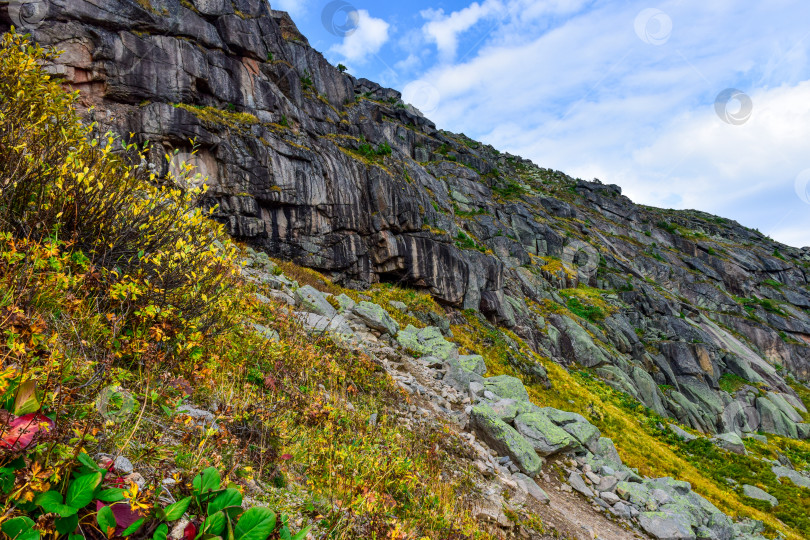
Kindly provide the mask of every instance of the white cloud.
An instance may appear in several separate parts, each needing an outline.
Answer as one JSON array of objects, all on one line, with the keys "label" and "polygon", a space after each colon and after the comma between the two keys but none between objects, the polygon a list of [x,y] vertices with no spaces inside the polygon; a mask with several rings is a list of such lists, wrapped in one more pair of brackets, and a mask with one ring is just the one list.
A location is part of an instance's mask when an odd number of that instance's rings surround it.
[{"label": "white cloud", "polygon": [[306,11],[308,0],[279,0],[271,2],[271,8],[287,12],[294,16],[302,16]]},{"label": "white cloud", "polygon": [[372,17],[367,10],[357,10],[357,28],[345,36],[342,43],[334,46],[329,50],[340,55],[349,61],[362,63],[371,55],[378,53],[383,46],[388,42],[390,25],[384,20]]},{"label": "white cloud", "polygon": [[419,57],[411,53],[407,58],[396,63],[394,66],[395,69],[401,72],[409,72],[417,68],[421,65],[422,61]]},{"label": "white cloud", "polygon": [[474,3],[463,9],[446,15],[443,9],[436,10],[432,9],[425,10],[421,12],[422,17],[430,21],[423,27],[423,31],[428,40],[436,45],[440,55],[445,61],[454,59],[457,51],[459,35],[476,25],[481,20],[497,14],[503,14],[506,8],[499,0],[487,0],[482,4]]},{"label": "white cloud", "polygon": [[[734,2],[669,1],[658,6],[674,20],[672,38],[662,47],[642,42],[634,32],[635,17],[648,3],[594,3],[583,0],[557,1],[516,0],[506,3],[509,11],[469,59],[458,63],[440,62],[417,76],[437,88],[442,102],[431,118],[442,127],[474,136],[505,150],[531,158],[541,166],[560,169],[573,175],[622,185],[635,201],[658,206],[700,209],[729,217],[792,245],[810,245],[810,207],[795,195],[795,175],[810,167],[806,144],[810,137],[810,44],[805,23],[810,14],[810,5],[800,0],[779,0],[779,10],[764,4],[744,7]],[[489,15],[484,2],[451,15],[432,11],[433,35],[438,49],[450,55],[465,32]],[[754,99],[754,115],[743,127],[724,124],[714,112],[714,99],[724,88],[738,87]]]}]

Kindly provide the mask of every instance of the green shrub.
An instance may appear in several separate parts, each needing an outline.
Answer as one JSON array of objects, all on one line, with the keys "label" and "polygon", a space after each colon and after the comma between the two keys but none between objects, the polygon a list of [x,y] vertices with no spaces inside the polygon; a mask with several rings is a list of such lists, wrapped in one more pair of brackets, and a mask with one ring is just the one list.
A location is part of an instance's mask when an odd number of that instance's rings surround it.
[{"label": "green shrub", "polygon": [[667,231],[672,234],[676,234],[677,232],[677,227],[674,225],[666,221],[663,220],[656,222],[656,226],[662,229]]}]

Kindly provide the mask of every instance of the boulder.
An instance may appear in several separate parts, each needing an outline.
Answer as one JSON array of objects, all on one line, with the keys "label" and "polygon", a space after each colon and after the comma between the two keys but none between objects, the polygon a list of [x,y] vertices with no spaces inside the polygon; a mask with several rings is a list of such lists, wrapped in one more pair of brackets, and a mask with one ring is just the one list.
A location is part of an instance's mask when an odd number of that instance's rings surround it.
[{"label": "boulder", "polygon": [[615,467],[618,467],[622,465],[622,461],[612,440],[601,436],[597,441],[595,454],[599,456],[609,464]]},{"label": "boulder", "polygon": [[490,404],[490,405],[497,415],[504,421],[508,423],[512,423],[518,415],[522,415],[536,411],[537,407],[532,404],[527,403],[523,401],[519,401],[512,399],[503,399],[501,400]]},{"label": "boulder", "polygon": [[740,436],[735,433],[725,433],[716,435],[711,441],[717,446],[731,452],[742,455],[747,455],[747,451]]},{"label": "boulder", "polygon": [[536,475],[542,470],[543,461],[534,450],[530,443],[513,428],[500,419],[493,409],[489,405],[480,404],[473,407],[470,415],[473,426],[480,437],[492,448],[501,454],[509,456],[522,472],[532,477]]},{"label": "boulder", "polygon": [[351,298],[345,294],[341,294],[335,297],[335,299],[338,303],[339,307],[339,312],[344,313],[351,310],[357,305],[355,301]]},{"label": "boulder", "polygon": [[638,507],[644,507],[651,498],[650,489],[643,484],[623,481],[618,483],[615,493],[624,500]]},{"label": "boulder", "polygon": [[516,481],[519,487],[536,501],[542,504],[550,504],[550,498],[546,492],[541,488],[538,485],[533,479],[521,473],[516,473],[512,475],[512,479]]},{"label": "boulder", "polygon": [[300,308],[307,312],[329,318],[333,317],[337,314],[337,310],[330,304],[322,293],[310,285],[306,285],[295,291],[295,298]]},{"label": "boulder", "polygon": [[588,423],[587,419],[581,415],[576,413],[560,410],[549,407],[542,409],[542,412],[547,415],[551,421],[560,426],[564,426],[573,423]]},{"label": "boulder", "polygon": [[367,301],[363,301],[352,308],[352,313],[357,316],[360,320],[370,328],[374,329],[392,336],[396,336],[399,331],[399,324],[391,318],[389,314],[379,305]]},{"label": "boulder", "polygon": [[796,423],[791,421],[782,411],[782,410],[769,399],[762,397],[756,399],[756,406],[760,416],[760,429],[765,432],[792,438],[798,438],[798,431],[796,427]]},{"label": "boulder", "polygon": [[810,488],[810,478],[807,477],[794,470],[778,465],[774,465],[771,469],[778,479],[787,478],[793,482],[796,485],[801,487]]},{"label": "boulder", "polygon": [[294,315],[302,324],[307,331],[313,334],[332,333],[347,336],[353,336],[354,332],[345,318],[340,315],[336,315],[328,317],[306,312],[295,312]]},{"label": "boulder", "polygon": [[485,378],[484,383],[485,389],[502,398],[511,399],[530,403],[530,399],[527,391],[522,382],[518,379],[514,377],[506,375],[500,375],[500,376]]},{"label": "boulder", "polygon": [[642,529],[652,537],[658,540],[695,540],[697,537],[692,528],[692,524],[689,518],[681,514],[669,514],[665,512],[643,512],[638,517],[638,522]]},{"label": "boulder", "polygon": [[688,442],[697,439],[696,436],[689,433],[678,426],[669,422],[668,428],[678,437]]},{"label": "boulder", "polygon": [[458,364],[464,369],[482,376],[486,374],[487,370],[486,364],[482,355],[461,355],[458,359]]},{"label": "boulder", "polygon": [[583,495],[587,497],[593,497],[594,493],[587,485],[581,476],[576,472],[572,472],[568,478],[568,482],[572,487],[574,489]]},{"label": "boulder", "polygon": [[755,486],[746,484],[742,486],[743,494],[747,497],[766,502],[770,503],[771,507],[776,507],[779,503],[778,499],[765,491]]},{"label": "boulder", "polygon": [[563,425],[562,428],[570,434],[585,448],[595,453],[599,450],[597,443],[601,435],[600,431],[593,425],[587,422],[576,422]]},{"label": "boulder", "polygon": [[[461,357],[457,358],[449,357],[444,362],[446,373],[443,382],[454,387],[461,392],[467,391],[472,383],[476,383],[481,384],[482,388],[481,393],[483,393],[483,387],[484,379],[481,372],[486,372],[486,366],[481,367],[474,362],[464,362],[460,361]],[[476,399],[471,397],[474,401]]]},{"label": "boulder", "polygon": [[569,433],[555,424],[542,412],[532,412],[517,416],[514,421],[515,428],[533,447],[538,454],[545,457],[575,448],[580,445]]},{"label": "boulder", "polygon": [[446,340],[440,330],[435,327],[426,327],[422,329],[418,329],[409,324],[408,326],[397,334],[396,339],[400,345],[417,356],[432,356],[437,358],[442,361],[446,361],[449,359],[457,359],[459,355],[456,345]]},{"label": "boulder", "polygon": [[257,323],[252,323],[252,325],[258,334],[268,341],[273,342],[278,342],[280,338],[278,331]]}]

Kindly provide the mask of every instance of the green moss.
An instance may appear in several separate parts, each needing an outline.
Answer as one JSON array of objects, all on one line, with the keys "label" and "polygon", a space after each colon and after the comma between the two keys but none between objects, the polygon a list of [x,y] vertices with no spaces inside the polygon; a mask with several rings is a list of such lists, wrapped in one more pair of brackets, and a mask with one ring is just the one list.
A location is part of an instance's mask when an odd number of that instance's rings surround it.
[{"label": "green moss", "polygon": [[721,389],[733,396],[738,390],[747,385],[752,385],[752,383],[732,373],[727,373],[722,375],[718,382]]},{"label": "green moss", "polygon": [[208,106],[200,106],[185,104],[174,104],[174,108],[180,108],[188,111],[204,122],[212,124],[234,128],[244,128],[259,123],[259,120],[253,114],[240,112],[236,112],[235,108],[231,103],[227,110],[223,110]]}]

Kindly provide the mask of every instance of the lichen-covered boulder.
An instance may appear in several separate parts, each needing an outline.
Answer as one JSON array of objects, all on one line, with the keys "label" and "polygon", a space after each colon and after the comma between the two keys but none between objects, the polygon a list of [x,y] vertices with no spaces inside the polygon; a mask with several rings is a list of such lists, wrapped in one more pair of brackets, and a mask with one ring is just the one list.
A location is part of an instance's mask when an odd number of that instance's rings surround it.
[{"label": "lichen-covered boulder", "polygon": [[570,434],[584,447],[595,453],[599,451],[598,444],[597,444],[601,434],[597,427],[587,422],[576,422],[565,424],[562,428]]},{"label": "lichen-covered boulder", "polygon": [[692,527],[691,521],[687,516],[680,514],[669,514],[665,512],[644,512],[639,515],[638,520],[640,525],[644,531],[657,540],[695,540],[697,537]]},{"label": "lichen-covered boulder", "polygon": [[504,422],[488,404],[479,404],[473,408],[470,414],[473,426],[478,434],[490,447],[504,455],[508,455],[519,469],[530,477],[537,475],[542,469],[543,461],[537,454],[530,443],[513,428]]},{"label": "lichen-covered boulder", "polygon": [[333,317],[337,314],[337,310],[330,304],[322,293],[310,285],[306,285],[295,291],[295,297],[298,304],[303,311],[326,317]]},{"label": "lichen-covered boulder", "polygon": [[535,405],[522,401],[511,399],[503,399],[489,404],[502,420],[508,423],[512,423],[516,417],[520,415],[537,411],[538,409]]},{"label": "lichen-covered boulder", "polygon": [[374,329],[392,336],[396,336],[399,330],[399,324],[394,320],[390,316],[381,306],[367,301],[363,301],[352,308],[352,313],[358,317],[368,327]]},{"label": "lichen-covered boulder", "polygon": [[409,324],[407,327],[399,332],[396,337],[399,344],[408,351],[418,356],[432,356],[444,361],[451,359],[456,359],[459,357],[456,345],[446,340],[440,330],[435,327],[427,327],[419,329]]},{"label": "lichen-covered boulder", "polygon": [[526,389],[521,381],[513,376],[502,375],[501,376],[491,377],[484,379],[484,385],[486,390],[490,391],[501,398],[512,399],[519,401],[530,402],[530,398]]},{"label": "lichen-covered boulder", "polygon": [[514,421],[515,428],[533,447],[538,454],[545,457],[578,447],[579,443],[568,432],[554,424],[543,412],[532,412],[517,416]]}]

